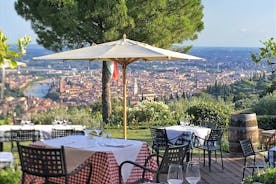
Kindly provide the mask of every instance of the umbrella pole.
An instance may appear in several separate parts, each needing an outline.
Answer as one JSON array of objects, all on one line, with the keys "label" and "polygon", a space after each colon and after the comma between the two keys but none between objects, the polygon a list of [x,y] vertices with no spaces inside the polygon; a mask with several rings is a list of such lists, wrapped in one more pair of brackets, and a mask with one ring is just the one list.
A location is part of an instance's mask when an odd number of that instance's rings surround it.
[{"label": "umbrella pole", "polygon": [[126,72],[127,64],[122,64],[123,76],[123,119],[124,135],[124,139],[127,139],[127,105],[126,100],[127,96],[126,91]]}]

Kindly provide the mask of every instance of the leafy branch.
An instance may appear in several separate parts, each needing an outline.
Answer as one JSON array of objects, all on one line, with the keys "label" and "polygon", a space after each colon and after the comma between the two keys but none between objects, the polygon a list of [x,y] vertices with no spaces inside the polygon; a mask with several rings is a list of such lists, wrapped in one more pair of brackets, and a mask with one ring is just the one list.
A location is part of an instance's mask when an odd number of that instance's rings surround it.
[{"label": "leafy branch", "polygon": [[7,38],[4,34],[2,30],[0,30],[0,65],[1,69],[6,64],[10,65],[8,66],[12,68],[13,68],[17,67],[17,63],[15,60],[20,58],[24,55],[26,54],[26,49],[27,45],[31,42],[31,38],[29,36],[25,36],[22,38],[18,39],[17,44],[17,51],[11,50],[10,49],[8,44],[7,43]]},{"label": "leafy branch", "polygon": [[[276,58],[276,43],[273,38],[271,38],[264,42],[262,42],[264,46],[264,47],[259,49],[259,53],[257,54],[255,54],[251,53],[251,57],[254,62],[258,63],[262,61],[266,61],[268,65],[271,65],[276,64],[274,61]],[[274,70],[271,72],[273,73],[276,71]]]}]

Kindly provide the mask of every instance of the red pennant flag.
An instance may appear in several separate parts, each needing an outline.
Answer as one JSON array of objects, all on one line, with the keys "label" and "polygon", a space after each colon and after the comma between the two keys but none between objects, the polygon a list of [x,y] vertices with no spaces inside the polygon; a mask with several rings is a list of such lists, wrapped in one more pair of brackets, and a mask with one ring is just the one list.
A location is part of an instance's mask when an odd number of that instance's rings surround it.
[{"label": "red pennant flag", "polygon": [[117,62],[114,62],[114,66],[113,70],[112,79],[118,80],[119,78],[119,71]]}]

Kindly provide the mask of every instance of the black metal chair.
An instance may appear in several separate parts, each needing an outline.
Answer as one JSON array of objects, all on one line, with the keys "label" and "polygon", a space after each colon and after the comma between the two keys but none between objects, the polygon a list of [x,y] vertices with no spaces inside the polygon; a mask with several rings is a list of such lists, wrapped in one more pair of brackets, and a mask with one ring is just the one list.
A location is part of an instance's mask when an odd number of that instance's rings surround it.
[{"label": "black metal chair", "polygon": [[193,133],[190,131],[186,131],[184,132],[179,136],[178,137],[175,143],[173,144],[176,145],[188,145],[188,147],[186,159],[187,163],[191,158],[192,160],[192,153],[195,141],[195,138],[194,133]]},{"label": "black metal chair", "polygon": [[[45,182],[43,182],[49,184],[55,183],[53,179],[58,177],[62,177],[64,179],[62,183],[68,184],[72,183],[71,179],[74,175],[78,175],[81,171],[85,172],[86,177],[79,177],[75,179],[77,183],[86,183],[86,184],[90,183],[92,172],[92,164],[88,162],[82,164],[72,171],[67,171],[66,163],[64,147],[58,148],[46,148],[20,145],[18,141],[17,144],[19,155],[22,173],[22,178],[21,183],[24,184],[25,180],[27,174],[44,178]],[[34,180],[30,183],[35,182]],[[83,172],[82,175],[83,176]]]},{"label": "black metal chair", "polygon": [[21,129],[19,130],[14,130],[6,131],[4,134],[5,140],[10,142],[11,144],[11,151],[12,153],[15,149],[14,143],[19,142],[25,142],[30,141],[34,142],[40,140],[40,131],[38,130],[30,129],[32,130],[26,129],[27,130]]},{"label": "black metal chair", "polygon": [[169,140],[167,135],[166,130],[165,128],[151,128],[152,144],[152,150],[154,154],[154,151],[157,155],[157,161],[159,164],[159,156],[162,156],[165,150],[169,145],[173,145],[173,143]]},{"label": "black metal chair", "polygon": [[[204,158],[204,167],[205,165],[205,153],[207,150],[208,154],[208,159],[209,171],[211,171],[211,155],[212,151],[215,152],[215,156],[217,161],[217,155],[216,151],[220,150],[221,161],[222,165],[222,169],[224,169],[222,154],[221,145],[221,141],[223,133],[223,130],[221,129],[211,129],[211,131],[209,135],[206,139],[203,139],[199,137],[196,137],[197,141],[197,143],[195,146],[196,148],[201,149],[203,150]],[[200,139],[204,140],[203,141],[203,144],[200,144]]]},{"label": "black metal chair", "polygon": [[167,136],[166,129],[162,128],[151,128],[152,143],[152,150],[156,152],[158,154],[161,149],[165,150],[167,146],[168,145],[172,144],[169,140]]},{"label": "black metal chair", "polygon": [[[261,162],[257,162],[256,158],[258,154],[262,153],[260,152],[255,152],[253,147],[251,139],[247,139],[245,140],[241,140],[240,143],[242,151],[244,157],[244,161],[243,172],[242,180],[244,179],[245,169],[248,168],[252,169],[252,176],[254,173],[255,169],[261,168],[265,168],[265,157],[264,160]],[[253,156],[253,161],[249,162],[247,161],[250,157],[252,158]]]},{"label": "black metal chair", "polygon": [[51,136],[53,138],[63,137],[67,136],[74,135],[74,131],[76,130],[73,129],[52,129]]},{"label": "black metal chair", "polygon": [[[188,148],[188,145],[181,145],[177,146],[167,146],[166,148],[163,156],[159,156],[162,158],[158,163],[156,157],[158,157],[156,153],[149,156],[145,161],[144,165],[141,165],[135,162],[129,161],[125,161],[120,164],[119,169],[119,183],[121,184],[123,183],[122,178],[122,169],[125,165],[130,164],[134,165],[134,167],[136,167],[142,170],[142,173],[141,178],[136,181],[132,182],[134,184],[138,183],[151,182],[160,182],[160,175],[162,174],[166,174],[168,173],[168,169],[170,164],[183,164],[184,159]],[[153,173],[156,174],[155,177],[155,181],[152,180],[145,177],[147,172]],[[150,161],[154,161],[157,162],[157,169],[150,168]]]}]

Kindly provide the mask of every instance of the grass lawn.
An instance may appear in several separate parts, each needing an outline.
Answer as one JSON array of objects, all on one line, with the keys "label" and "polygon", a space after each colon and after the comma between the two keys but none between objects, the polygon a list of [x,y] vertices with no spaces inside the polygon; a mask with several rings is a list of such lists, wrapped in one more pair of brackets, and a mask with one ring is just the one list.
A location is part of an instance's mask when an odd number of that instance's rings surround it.
[{"label": "grass lawn", "polygon": [[[127,132],[127,137],[128,139],[132,139],[144,141],[150,144],[152,143],[152,140],[151,136],[150,129],[128,129]],[[113,138],[122,138],[124,137],[123,128],[119,129],[106,129],[104,130],[111,133]]]}]

